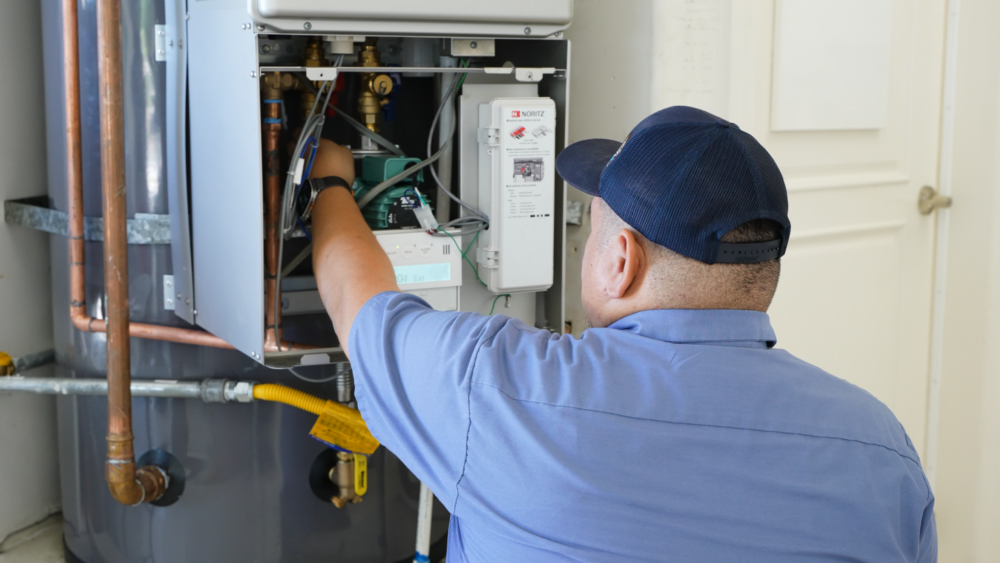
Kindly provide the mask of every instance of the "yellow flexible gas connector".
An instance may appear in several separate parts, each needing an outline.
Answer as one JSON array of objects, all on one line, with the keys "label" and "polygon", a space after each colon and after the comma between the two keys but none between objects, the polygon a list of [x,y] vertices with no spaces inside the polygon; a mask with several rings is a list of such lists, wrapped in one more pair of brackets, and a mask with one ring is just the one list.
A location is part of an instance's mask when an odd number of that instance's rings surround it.
[{"label": "yellow flexible gas connector", "polygon": [[378,448],[379,443],[371,434],[358,411],[336,402],[324,400],[294,389],[276,384],[256,384],[253,388],[253,397],[258,400],[280,402],[320,416],[310,434],[322,441],[352,452],[370,455]]},{"label": "yellow flexible gas connector", "polygon": [[4,352],[0,352],[0,376],[9,375],[14,375],[15,371],[15,367],[13,359],[10,355]]},{"label": "yellow flexible gas connector", "polygon": [[326,401],[308,394],[282,385],[274,384],[256,384],[253,388],[253,395],[255,399],[283,403],[306,411],[318,415],[322,415]]}]

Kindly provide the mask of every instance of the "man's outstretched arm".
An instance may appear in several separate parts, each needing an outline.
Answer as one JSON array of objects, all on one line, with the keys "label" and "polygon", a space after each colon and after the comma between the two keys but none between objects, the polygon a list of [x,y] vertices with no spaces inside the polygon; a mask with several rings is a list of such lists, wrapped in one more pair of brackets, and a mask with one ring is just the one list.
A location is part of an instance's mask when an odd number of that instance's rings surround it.
[{"label": "man's outstretched arm", "polygon": [[[342,188],[329,188],[320,193],[312,213],[313,229],[313,264],[319,291],[325,308],[332,320],[343,350],[348,353],[348,338],[356,316],[367,301],[374,296],[385,291],[398,291],[394,270],[388,258],[365,221],[350,192]],[[322,139],[310,177],[340,176],[350,184],[354,179],[354,162],[350,150]]]}]

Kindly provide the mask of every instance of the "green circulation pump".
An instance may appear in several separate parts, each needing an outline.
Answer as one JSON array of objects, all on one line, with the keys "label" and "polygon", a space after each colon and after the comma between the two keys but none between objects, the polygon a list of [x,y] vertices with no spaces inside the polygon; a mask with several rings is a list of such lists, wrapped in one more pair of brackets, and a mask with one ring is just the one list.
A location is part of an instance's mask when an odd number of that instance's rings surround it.
[{"label": "green circulation pump", "polygon": [[[392,187],[384,191],[361,210],[365,220],[373,230],[380,229],[416,228],[420,226],[413,210],[420,205],[416,194],[411,190],[423,182],[423,169],[413,175],[404,179]],[[362,174],[354,183],[355,198],[359,200],[370,190],[378,184],[402,172],[407,168],[421,162],[419,158],[369,156],[362,159]]]}]

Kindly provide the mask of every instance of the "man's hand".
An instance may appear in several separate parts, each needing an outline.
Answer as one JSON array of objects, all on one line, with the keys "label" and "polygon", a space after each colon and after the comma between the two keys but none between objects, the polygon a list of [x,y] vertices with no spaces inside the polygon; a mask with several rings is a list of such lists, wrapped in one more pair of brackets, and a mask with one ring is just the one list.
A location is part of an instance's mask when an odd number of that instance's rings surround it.
[{"label": "man's hand", "polygon": [[[350,192],[344,188],[333,187],[320,192],[312,212],[313,230],[313,264],[319,291],[326,309],[332,320],[343,350],[348,353],[348,340],[353,322],[359,311],[370,298],[385,291],[398,291],[394,270],[388,258],[365,221]],[[353,156],[350,150],[322,138],[313,166],[310,177],[339,176],[351,184],[355,178]]]}]

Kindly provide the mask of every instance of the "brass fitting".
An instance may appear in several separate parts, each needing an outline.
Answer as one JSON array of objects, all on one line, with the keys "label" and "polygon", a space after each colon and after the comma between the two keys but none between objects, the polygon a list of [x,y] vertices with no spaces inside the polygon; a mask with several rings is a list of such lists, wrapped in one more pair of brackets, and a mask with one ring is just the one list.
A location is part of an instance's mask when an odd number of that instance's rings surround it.
[{"label": "brass fitting", "polygon": [[109,435],[107,439],[108,443],[108,454],[106,464],[106,479],[110,491],[114,499],[123,505],[132,506],[156,501],[164,495],[169,484],[169,478],[162,468],[155,466],[144,466],[137,469],[132,446],[132,435]]},{"label": "brass fitting", "polygon": [[[326,65],[325,53],[323,43],[317,36],[309,40],[304,50],[304,56],[303,65],[307,67],[318,67]],[[315,101],[315,95],[311,89],[304,88],[301,95],[302,111],[306,118]],[[318,88],[319,82],[313,84]],[[325,108],[320,108],[321,112],[325,111]]]},{"label": "brass fitting", "polygon": [[283,91],[296,90],[303,88],[298,77],[291,73],[271,72],[269,73],[264,73],[261,85],[264,99],[281,99]]},{"label": "brass fitting", "polygon": [[362,502],[364,497],[357,495],[355,485],[355,464],[353,455],[338,451],[337,456],[338,460],[337,465],[330,469],[328,476],[331,481],[339,487],[339,495],[333,496],[330,501],[339,509],[343,509],[348,503],[354,504]]},{"label": "brass fitting", "polygon": [[0,376],[8,376],[15,375],[16,369],[13,359],[10,355],[4,352],[0,352]]},{"label": "brass fitting", "polygon": [[[378,118],[384,105],[388,103],[387,95],[392,91],[393,86],[391,78],[386,74],[364,73],[361,77],[361,88],[358,96],[357,109],[361,122],[369,129],[374,132],[378,132]],[[366,67],[378,67],[382,65],[377,47],[373,40],[369,40],[359,53],[357,66]]]}]

